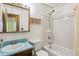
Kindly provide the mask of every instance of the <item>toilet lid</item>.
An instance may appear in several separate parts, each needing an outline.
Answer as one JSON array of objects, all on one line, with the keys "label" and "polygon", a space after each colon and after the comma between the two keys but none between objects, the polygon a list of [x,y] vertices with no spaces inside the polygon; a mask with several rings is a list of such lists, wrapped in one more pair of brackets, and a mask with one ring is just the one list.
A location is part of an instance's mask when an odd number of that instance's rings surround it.
[{"label": "toilet lid", "polygon": [[37,52],[36,51],[37,56],[48,56],[48,53],[46,51],[42,50],[41,50]]}]

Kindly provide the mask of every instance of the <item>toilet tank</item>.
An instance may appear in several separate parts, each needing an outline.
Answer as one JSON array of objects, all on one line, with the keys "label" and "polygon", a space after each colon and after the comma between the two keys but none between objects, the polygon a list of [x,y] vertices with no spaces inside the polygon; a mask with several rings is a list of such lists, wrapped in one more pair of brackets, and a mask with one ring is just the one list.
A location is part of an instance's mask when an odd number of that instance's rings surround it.
[{"label": "toilet tank", "polygon": [[42,47],[42,40],[32,40],[34,41],[30,41],[33,45],[35,49],[35,51],[37,51],[41,49]]}]

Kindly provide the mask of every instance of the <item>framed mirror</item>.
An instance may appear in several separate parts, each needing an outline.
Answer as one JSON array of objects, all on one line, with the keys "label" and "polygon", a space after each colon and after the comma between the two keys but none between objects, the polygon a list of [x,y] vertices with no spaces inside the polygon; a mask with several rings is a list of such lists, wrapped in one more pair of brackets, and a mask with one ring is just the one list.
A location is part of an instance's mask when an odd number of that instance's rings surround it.
[{"label": "framed mirror", "polygon": [[2,6],[2,10],[0,14],[2,14],[2,19],[0,19],[0,32],[6,33],[19,32],[29,32],[30,30],[30,9],[25,8],[21,6],[17,6],[10,4],[6,3],[8,4],[0,4]]}]

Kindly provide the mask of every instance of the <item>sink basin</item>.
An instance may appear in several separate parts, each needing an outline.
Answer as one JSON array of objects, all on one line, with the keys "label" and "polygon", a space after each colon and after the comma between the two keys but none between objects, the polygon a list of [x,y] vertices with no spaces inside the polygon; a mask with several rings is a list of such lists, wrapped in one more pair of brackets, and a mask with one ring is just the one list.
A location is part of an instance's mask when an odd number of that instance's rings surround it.
[{"label": "sink basin", "polygon": [[1,49],[2,52],[10,52],[14,51],[18,49],[20,49],[24,47],[24,44],[22,43],[16,43],[18,44],[8,45],[6,46]]}]

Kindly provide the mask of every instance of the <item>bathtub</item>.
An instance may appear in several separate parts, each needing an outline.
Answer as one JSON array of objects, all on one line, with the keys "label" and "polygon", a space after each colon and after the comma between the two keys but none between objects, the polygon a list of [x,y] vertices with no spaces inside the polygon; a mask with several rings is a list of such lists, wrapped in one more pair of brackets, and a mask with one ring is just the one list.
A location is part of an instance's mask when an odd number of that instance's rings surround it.
[{"label": "bathtub", "polygon": [[43,48],[47,51],[50,56],[74,56],[74,54],[73,50],[66,48],[63,47],[58,45],[50,45],[52,46],[48,45]]}]

